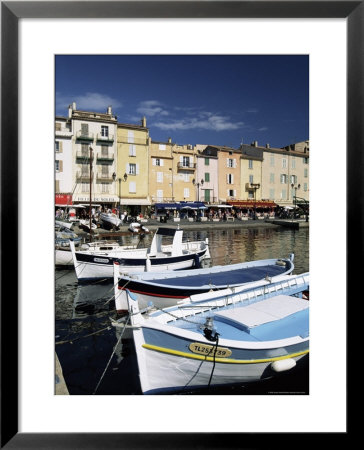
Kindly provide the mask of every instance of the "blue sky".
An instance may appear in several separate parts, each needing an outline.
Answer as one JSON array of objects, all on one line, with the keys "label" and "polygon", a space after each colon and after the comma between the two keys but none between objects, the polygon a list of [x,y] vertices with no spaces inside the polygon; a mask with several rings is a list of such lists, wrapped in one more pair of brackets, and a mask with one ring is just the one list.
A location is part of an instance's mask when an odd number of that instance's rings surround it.
[{"label": "blue sky", "polygon": [[241,142],[248,144],[256,140],[261,145],[269,144],[278,148],[297,142],[309,139],[309,57],[304,55],[164,55],[57,55],[55,62],[55,99],[56,115],[66,116],[68,105],[75,101],[79,110],[106,112],[107,106],[111,105],[119,123],[140,124],[141,118],[145,115],[152,140],[165,142],[170,136],[177,144],[202,144],[225,145],[237,148]]}]

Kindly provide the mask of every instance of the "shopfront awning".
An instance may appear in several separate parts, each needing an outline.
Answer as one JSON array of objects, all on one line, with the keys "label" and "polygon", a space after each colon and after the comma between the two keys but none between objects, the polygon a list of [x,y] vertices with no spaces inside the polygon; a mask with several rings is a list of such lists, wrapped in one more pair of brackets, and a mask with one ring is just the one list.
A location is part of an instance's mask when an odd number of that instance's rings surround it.
[{"label": "shopfront awning", "polygon": [[121,206],[126,205],[132,205],[139,206],[137,205],[150,206],[151,204],[151,202],[147,199],[125,199],[121,198],[120,202]]},{"label": "shopfront awning", "polygon": [[278,206],[275,202],[271,201],[261,201],[248,200],[244,201],[231,201],[227,203],[230,205],[236,208],[273,208]]},{"label": "shopfront awning", "polygon": [[191,209],[206,209],[206,205],[202,202],[176,202],[174,203],[157,203],[154,205],[156,209],[168,209],[172,210]]}]

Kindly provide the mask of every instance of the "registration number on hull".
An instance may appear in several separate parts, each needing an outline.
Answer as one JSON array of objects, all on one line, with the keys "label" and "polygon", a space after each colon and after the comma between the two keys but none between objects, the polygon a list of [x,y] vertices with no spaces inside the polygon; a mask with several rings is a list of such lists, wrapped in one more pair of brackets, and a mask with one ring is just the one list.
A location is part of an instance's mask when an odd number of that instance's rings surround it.
[{"label": "registration number on hull", "polygon": [[[230,349],[222,347],[217,347],[212,345],[208,345],[200,343],[190,343],[189,348],[191,352],[207,356],[214,356],[221,358],[227,357],[231,356],[232,353]],[[215,352],[216,349],[216,354]]]}]

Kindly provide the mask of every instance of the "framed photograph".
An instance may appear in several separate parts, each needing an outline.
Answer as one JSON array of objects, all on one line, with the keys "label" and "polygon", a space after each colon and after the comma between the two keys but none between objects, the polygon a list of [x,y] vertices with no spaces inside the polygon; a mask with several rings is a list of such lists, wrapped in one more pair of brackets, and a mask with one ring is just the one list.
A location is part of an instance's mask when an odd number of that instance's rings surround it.
[{"label": "framed photograph", "polygon": [[[332,1],[300,1],[280,2],[204,1],[22,2],[10,1],[1,3],[2,39],[1,140],[1,269],[1,445],[5,448],[142,448],[151,444],[162,448],[178,440],[179,448],[239,447],[242,436],[248,447],[280,433],[339,433],[347,437],[346,345],[347,339],[347,301],[357,268],[347,270],[347,260],[362,249],[362,183],[361,179],[363,135],[362,125],[363,69],[363,29],[364,7],[362,2]],[[310,64],[310,164],[310,270],[315,303],[310,305],[310,395],[189,396],[85,395],[54,396],[54,276],[51,267],[53,263],[54,177],[55,55],[85,55],[308,55]],[[328,336],[335,338],[335,349],[327,347]],[[335,374],[326,370],[328,363],[335,367]],[[298,423],[296,414],[306,418]],[[233,413],[238,403],[239,415]],[[340,341],[336,334],[340,328]]]}]

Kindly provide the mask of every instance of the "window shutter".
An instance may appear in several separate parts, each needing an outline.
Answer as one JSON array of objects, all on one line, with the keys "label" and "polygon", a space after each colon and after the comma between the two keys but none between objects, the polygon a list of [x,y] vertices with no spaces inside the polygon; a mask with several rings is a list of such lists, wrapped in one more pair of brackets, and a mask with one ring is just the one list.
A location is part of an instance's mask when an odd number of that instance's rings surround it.
[{"label": "window shutter", "polygon": [[226,175],[226,181],[228,185],[229,183],[229,174]]},{"label": "window shutter", "polygon": [[139,172],[139,165],[137,162],[136,167],[136,173],[138,176]]},{"label": "window shutter", "polygon": [[126,165],[126,173],[129,174],[130,174],[130,166],[128,162]]},{"label": "window shutter", "polygon": [[236,161],[237,160],[233,159],[233,167],[236,168]]},{"label": "window shutter", "polygon": [[227,167],[229,167],[229,158],[226,159]]},{"label": "window shutter", "polygon": [[164,162],[163,159],[160,159],[160,166],[164,166]]},{"label": "window shutter", "polygon": [[231,184],[234,184],[234,176],[235,175],[231,174]]},{"label": "window shutter", "polygon": [[155,166],[156,164],[156,158],[152,158],[152,165]]},{"label": "window shutter", "polygon": [[59,162],[59,172],[63,172],[63,162],[61,159]]},{"label": "window shutter", "polygon": [[55,183],[55,192],[58,193],[60,192],[59,183],[60,183],[59,180],[56,180]]},{"label": "window shutter", "polygon": [[181,154],[180,159],[180,163],[184,164],[183,163],[183,157]]},{"label": "window shutter", "polygon": [[59,153],[62,153],[63,151],[63,142],[61,141],[59,141]]}]

